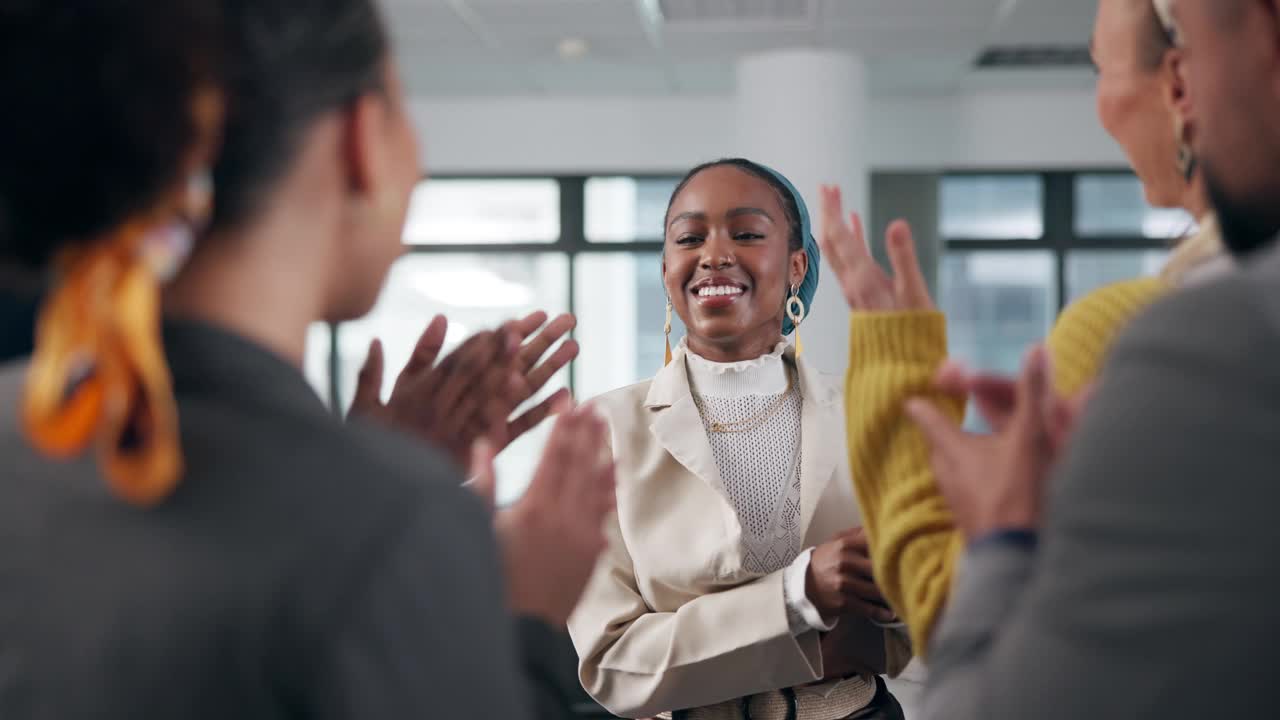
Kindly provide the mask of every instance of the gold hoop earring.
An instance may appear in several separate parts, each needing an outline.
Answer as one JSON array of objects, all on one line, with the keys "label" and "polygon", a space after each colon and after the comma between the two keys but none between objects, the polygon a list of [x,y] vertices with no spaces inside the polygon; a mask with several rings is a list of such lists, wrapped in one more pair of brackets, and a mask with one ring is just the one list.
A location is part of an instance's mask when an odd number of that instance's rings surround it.
[{"label": "gold hoop earring", "polygon": [[786,302],[785,311],[793,326],[793,332],[795,336],[796,353],[797,357],[803,352],[803,348],[799,333],[800,324],[805,320],[807,310],[805,304],[798,295],[798,288],[794,284],[791,288],[791,293]]},{"label": "gold hoop earring", "polygon": [[1191,147],[1185,138],[1185,126],[1181,118],[1176,118],[1175,123],[1175,136],[1178,142],[1176,157],[1176,166],[1186,182],[1190,183],[1195,173],[1197,166],[1197,160]]},{"label": "gold hoop earring", "polygon": [[669,296],[666,301],[664,334],[665,338],[665,352],[664,367],[672,362],[672,353],[670,341],[670,336],[672,329],[672,313],[673,309]]}]

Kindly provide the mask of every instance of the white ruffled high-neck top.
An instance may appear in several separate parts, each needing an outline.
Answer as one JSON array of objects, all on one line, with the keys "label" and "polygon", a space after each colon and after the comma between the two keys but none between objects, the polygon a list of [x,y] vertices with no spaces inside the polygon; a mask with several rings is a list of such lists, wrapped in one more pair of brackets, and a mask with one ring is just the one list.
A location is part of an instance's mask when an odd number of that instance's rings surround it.
[{"label": "white ruffled high-neck top", "polygon": [[[795,372],[783,357],[787,344],[780,341],[773,351],[752,360],[730,363],[713,362],[695,354],[682,340],[689,380],[721,479],[723,491],[737,513],[742,529],[743,568],[764,575],[787,567],[785,587],[790,626],[798,634],[812,629],[831,630],[805,595],[805,581],[811,552],[803,550],[800,522],[801,502],[801,422],[803,401]],[[749,426],[741,432],[714,432],[712,424]]]}]

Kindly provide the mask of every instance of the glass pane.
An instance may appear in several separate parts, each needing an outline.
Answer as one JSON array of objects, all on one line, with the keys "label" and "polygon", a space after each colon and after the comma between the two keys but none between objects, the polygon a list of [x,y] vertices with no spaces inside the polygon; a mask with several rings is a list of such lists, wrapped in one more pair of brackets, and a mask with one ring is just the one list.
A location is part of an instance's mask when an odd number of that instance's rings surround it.
[{"label": "glass pane", "polygon": [[1157,274],[1163,266],[1169,255],[1169,251],[1163,250],[1112,251],[1101,250],[1097,251],[1072,251],[1067,258],[1066,278],[1068,293],[1068,302],[1072,302],[1097,288],[1117,282]]},{"label": "glass pane", "polygon": [[331,333],[330,326],[326,323],[313,323],[308,329],[305,351],[304,364],[304,373],[309,383],[326,405],[330,404],[330,377]]},{"label": "glass pane", "polygon": [[1039,175],[955,175],[942,178],[940,193],[940,226],[943,237],[963,239],[1037,239],[1043,237],[1043,182]]},{"label": "glass pane", "polygon": [[680,179],[671,178],[597,177],[588,179],[585,184],[585,231],[588,240],[594,242],[627,242],[646,239],[659,240],[664,237],[663,221],[669,199]]},{"label": "glass pane", "polygon": [[[948,336],[951,356],[973,369],[1010,374],[1016,373],[1028,348],[1045,337],[1056,314],[1056,276],[1053,254],[1049,251],[948,251],[941,266],[939,303],[948,320]],[[971,429],[980,430],[984,427],[971,405],[965,425]]]},{"label": "glass pane", "polygon": [[559,183],[553,179],[443,179],[420,182],[413,192],[403,235],[405,244],[462,244],[553,243],[560,236]]},{"label": "glass pane", "polygon": [[1136,176],[1129,174],[1111,175],[1082,175],[1075,178],[1076,205],[1074,222],[1076,233],[1082,236],[1116,236],[1170,239],[1185,236],[1194,232],[1196,223],[1190,215],[1181,209],[1157,209],[1147,205],[1142,185]]},{"label": "glass pane", "polygon": [[[405,365],[419,336],[434,315],[444,313],[450,322],[443,352],[450,352],[467,337],[538,309],[553,315],[568,311],[568,260],[558,252],[502,255],[448,254],[409,254],[395,263],[375,309],[361,320],[343,324],[339,329],[339,390],[344,409],[349,405],[358,373],[374,336],[383,340],[385,369],[383,384],[384,399],[389,394],[397,373]],[[499,503],[517,499],[529,482],[551,425],[547,422],[509,446],[497,459]],[[568,370],[560,372],[531,403],[568,384]]]},{"label": "glass pane", "polygon": [[[579,360],[575,365],[575,389],[579,398],[588,399],[653,376],[662,366],[664,355],[665,296],[661,282],[659,253],[618,253],[585,253],[575,259],[575,305],[578,321],[577,337],[581,345]],[[672,344],[676,344],[685,332],[678,316],[673,316]]]}]

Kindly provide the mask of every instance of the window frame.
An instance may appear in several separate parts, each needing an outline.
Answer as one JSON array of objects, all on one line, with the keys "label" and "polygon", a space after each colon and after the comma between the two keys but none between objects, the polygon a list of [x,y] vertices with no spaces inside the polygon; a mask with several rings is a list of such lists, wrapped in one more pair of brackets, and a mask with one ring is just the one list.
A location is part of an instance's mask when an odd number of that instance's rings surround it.
[{"label": "window frame", "polygon": [[1037,176],[1043,184],[1042,203],[1043,235],[1039,238],[1010,239],[941,237],[943,254],[955,251],[1023,251],[1048,250],[1053,253],[1056,281],[1056,303],[1059,314],[1064,308],[1070,295],[1067,283],[1067,257],[1074,251],[1120,252],[1171,249],[1171,240],[1133,235],[1096,235],[1084,236],[1077,234],[1075,225],[1076,197],[1076,178],[1083,175],[1132,176],[1132,171],[1124,168],[1107,167],[1042,170],[965,168],[943,171],[939,178],[954,177],[1014,176]]},{"label": "window frame", "polygon": [[[675,171],[668,173],[599,173],[577,174],[515,173],[452,173],[423,176],[422,180],[554,180],[559,188],[560,236],[553,242],[463,243],[457,244],[404,244],[404,254],[446,254],[501,255],[524,254],[533,255],[549,253],[563,255],[568,261],[568,313],[576,314],[576,258],[580,255],[594,253],[661,253],[664,243],[661,234],[631,241],[611,242],[592,242],[587,239],[585,229],[585,183],[591,177],[628,177],[640,180],[668,180],[681,178],[682,172]],[[340,379],[343,368],[339,356],[339,336],[343,323],[329,323],[328,385],[330,409],[340,417],[350,399],[340,396]],[[568,386],[571,392],[576,391],[572,362],[569,367]],[[576,338],[576,328],[569,333],[568,338]]]}]

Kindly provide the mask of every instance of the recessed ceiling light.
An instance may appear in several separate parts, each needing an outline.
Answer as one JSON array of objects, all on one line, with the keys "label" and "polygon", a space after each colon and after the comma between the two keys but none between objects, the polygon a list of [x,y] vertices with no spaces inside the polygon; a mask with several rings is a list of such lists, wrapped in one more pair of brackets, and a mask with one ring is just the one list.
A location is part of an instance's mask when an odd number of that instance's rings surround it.
[{"label": "recessed ceiling light", "polygon": [[586,56],[590,50],[589,43],[584,38],[576,37],[570,37],[560,41],[557,46],[557,51],[561,59],[567,61],[574,61],[579,60]]}]

